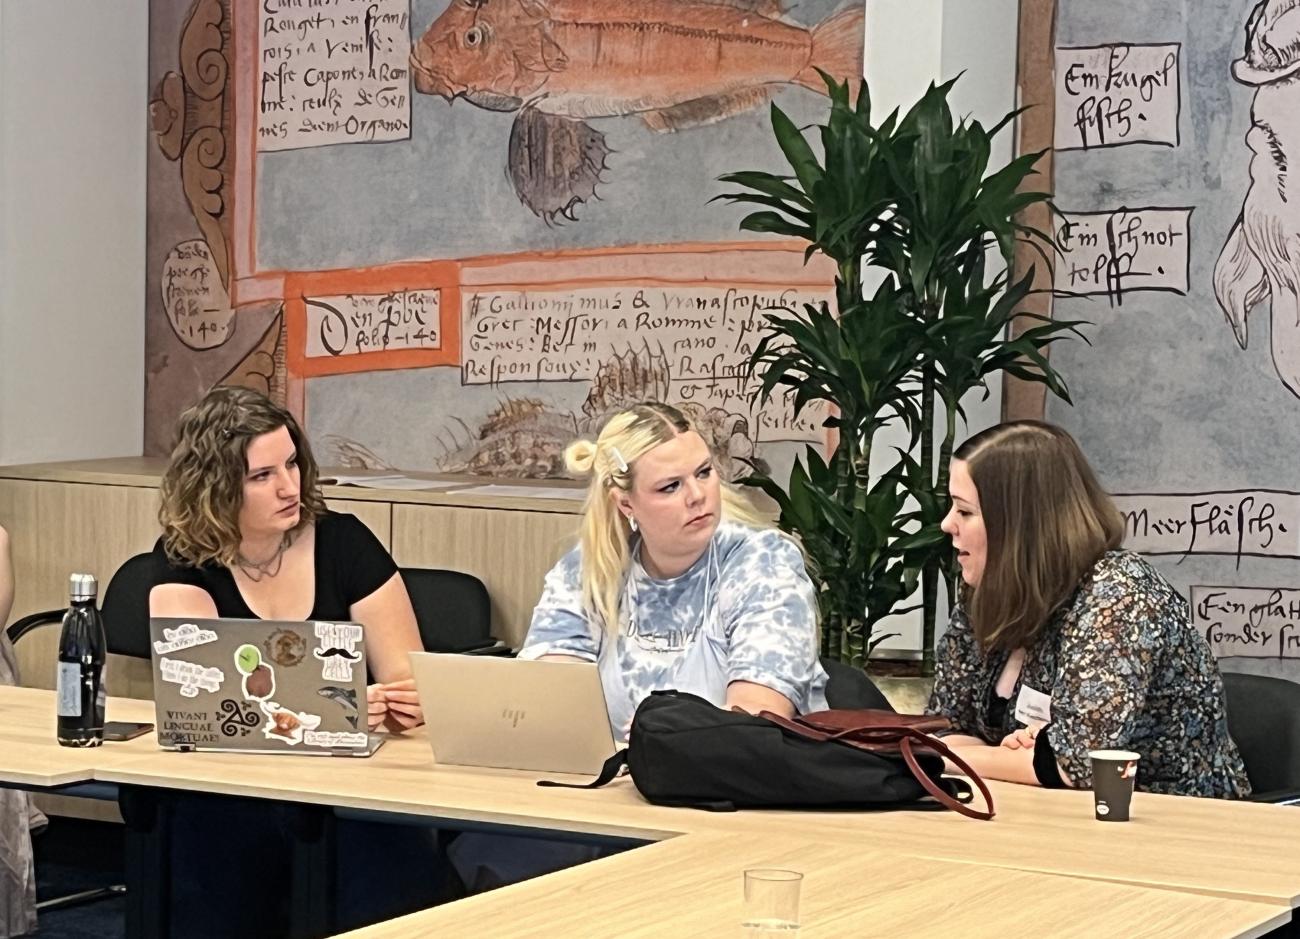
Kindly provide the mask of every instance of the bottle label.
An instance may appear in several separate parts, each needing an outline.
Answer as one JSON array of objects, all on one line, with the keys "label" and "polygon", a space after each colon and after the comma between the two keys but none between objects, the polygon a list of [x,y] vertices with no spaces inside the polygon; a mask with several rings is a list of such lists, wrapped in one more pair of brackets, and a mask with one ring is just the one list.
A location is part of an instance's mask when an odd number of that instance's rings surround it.
[{"label": "bottle label", "polygon": [[59,662],[57,677],[57,713],[59,717],[82,717],[82,703],[81,686],[82,676],[80,663]]}]

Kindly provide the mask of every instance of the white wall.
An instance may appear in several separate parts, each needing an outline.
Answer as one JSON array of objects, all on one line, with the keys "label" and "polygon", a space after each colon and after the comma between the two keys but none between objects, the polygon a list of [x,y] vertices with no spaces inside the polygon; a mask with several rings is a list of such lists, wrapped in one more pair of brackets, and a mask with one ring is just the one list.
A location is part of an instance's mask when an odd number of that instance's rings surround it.
[{"label": "white wall", "polygon": [[144,345],[145,154],[148,141],[147,106],[148,0],[0,0],[0,464],[140,454],[143,428]]},{"label": "white wall", "polygon": [[[990,126],[1015,106],[1018,0],[866,0],[865,75],[871,88],[873,115],[882,120],[895,106],[905,111],[924,93],[931,81],[941,82],[965,72],[949,96],[956,116],[971,116]],[[958,428],[958,443],[972,433],[1000,421],[1001,381],[993,381],[987,401],[973,393],[963,402],[969,423]],[[877,629],[900,634],[879,647],[893,655],[922,649],[920,612],[884,619]],[[989,165],[998,166],[1013,156],[1012,128],[1008,128],[998,139]],[[907,443],[905,434],[883,435],[875,450],[879,453]],[[940,597],[938,634],[942,633],[947,615]],[[938,439],[942,440],[943,414],[936,417]]]}]

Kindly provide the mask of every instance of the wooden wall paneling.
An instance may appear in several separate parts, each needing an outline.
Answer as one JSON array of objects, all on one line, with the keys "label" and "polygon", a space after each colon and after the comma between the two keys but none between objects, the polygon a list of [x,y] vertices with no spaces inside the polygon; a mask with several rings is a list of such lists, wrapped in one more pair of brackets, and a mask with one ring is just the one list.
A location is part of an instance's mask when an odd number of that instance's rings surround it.
[{"label": "wooden wall paneling", "polygon": [[575,544],[580,516],[569,514],[402,504],[393,505],[393,556],[399,565],[451,569],[474,574],[484,581],[491,597],[493,634],[514,648],[521,644],[529,625],[532,610],[541,594],[543,578],[556,561]]},{"label": "wooden wall paneling", "polygon": [[392,536],[392,503],[388,502],[329,499],[326,504],[332,511],[353,514],[371,530],[386,548],[391,552]]},{"label": "wooden wall paneling", "polygon": [[[12,618],[43,610],[67,606],[67,577],[74,572],[89,572],[98,576],[101,592],[119,565],[131,555],[151,549],[158,536],[157,509],[158,489],[151,488],[0,479],[0,520],[11,532],[15,566],[16,594]],[[58,629],[40,629],[18,645],[17,651],[24,684],[35,687],[53,688]],[[131,663],[115,671],[123,673],[121,686],[113,679],[114,663],[110,665],[110,693],[128,695],[141,692],[140,679],[148,674]]]}]

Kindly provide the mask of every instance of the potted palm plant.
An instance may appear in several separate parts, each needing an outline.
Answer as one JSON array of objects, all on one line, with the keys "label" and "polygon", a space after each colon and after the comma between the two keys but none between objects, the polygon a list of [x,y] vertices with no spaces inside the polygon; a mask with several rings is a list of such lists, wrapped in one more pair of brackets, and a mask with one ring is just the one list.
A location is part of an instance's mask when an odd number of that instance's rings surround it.
[{"label": "potted palm plant", "polygon": [[[831,406],[829,460],[810,445],[784,485],[758,472],[746,480],[777,500],[781,527],[800,538],[820,589],[823,651],[861,668],[877,641],[872,629],[884,617],[916,608],[904,606],[919,582],[923,593],[923,675],[933,675],[935,618],[939,580],[951,581],[951,551],[938,526],[947,506],[947,473],[963,396],[1001,371],[1041,383],[1068,402],[1067,386],[1044,354],[1052,341],[1077,332],[1081,323],[1055,321],[1020,311],[1033,275],[1008,282],[1015,244],[1025,239],[1047,251],[1049,236],[1018,221],[1022,211],[1049,198],[1026,187],[1041,153],[1028,154],[990,170],[991,141],[1015,117],[1015,111],[990,129],[973,120],[955,121],[947,98],[954,82],[935,85],[901,117],[897,110],[873,126],[868,85],[862,82],[855,99],[849,85],[825,76],[831,107],[826,123],[801,130],[774,104],[771,127],[790,172],[744,171],[721,177],[737,189],[718,198],[758,207],[741,221],[740,229],[799,238],[837,264],[836,304],[768,311],[765,334],[749,360],[761,396],[787,393],[796,412],[819,400]],[[897,451],[887,469],[873,472],[873,440],[890,424],[905,426],[912,449]],[[1007,327],[1020,316],[1034,321],[1013,338]],[[880,286],[867,297],[863,273],[880,277]],[[942,405],[942,434],[936,426],[936,405]]]}]

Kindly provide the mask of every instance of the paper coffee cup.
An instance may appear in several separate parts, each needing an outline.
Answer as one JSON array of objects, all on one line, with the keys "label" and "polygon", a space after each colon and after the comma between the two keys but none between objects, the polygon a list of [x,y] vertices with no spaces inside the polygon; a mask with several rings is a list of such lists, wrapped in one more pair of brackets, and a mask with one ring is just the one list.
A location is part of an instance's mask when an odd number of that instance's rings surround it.
[{"label": "paper coffee cup", "polygon": [[1099,821],[1128,821],[1130,816],[1130,806],[1140,754],[1126,750],[1095,750],[1088,752],[1092,762],[1095,815]]}]

